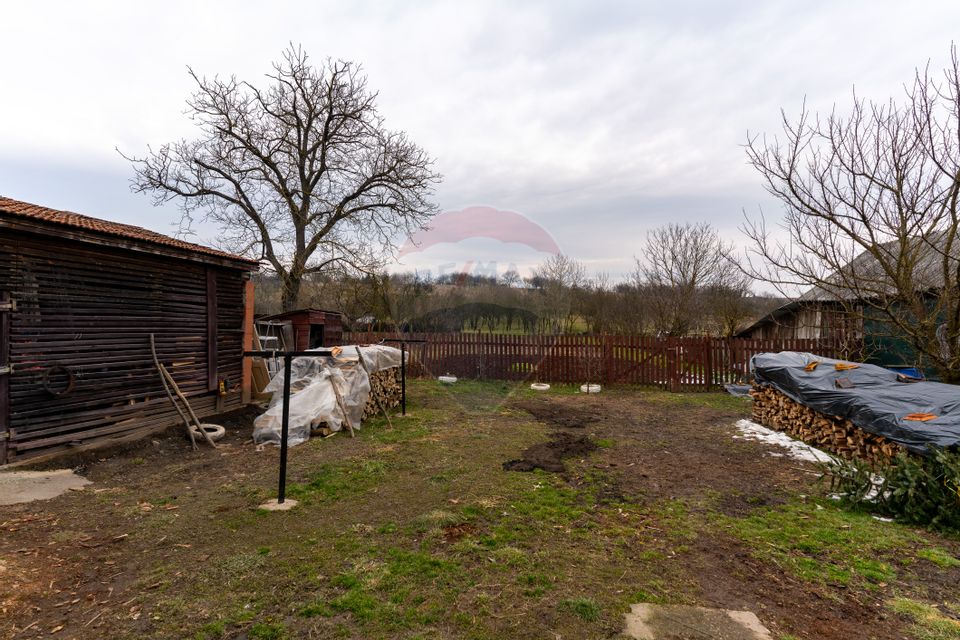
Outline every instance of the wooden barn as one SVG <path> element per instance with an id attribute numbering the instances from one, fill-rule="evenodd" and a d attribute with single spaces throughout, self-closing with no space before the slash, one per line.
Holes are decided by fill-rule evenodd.
<path id="1" fill-rule="evenodd" d="M 155 334 L 158 355 L 200 416 L 240 407 L 249 391 L 249 371 L 240 355 L 252 336 L 253 295 L 249 275 L 258 263 L 208 247 L 185 242 L 134 226 L 110 222 L 0 197 L 0 464 L 40 459 L 71 451 L 138 438 L 176 423 L 179 418 L 166 396 L 150 350 L 150 335 Z"/>
<path id="2" fill-rule="evenodd" d="M 752 339 L 827 339 L 840 341 L 855 337 L 856 325 L 844 312 L 841 306 L 831 301 L 799 299 L 789 302 L 765 315 L 749 326 L 737 333 L 736 337 Z"/>

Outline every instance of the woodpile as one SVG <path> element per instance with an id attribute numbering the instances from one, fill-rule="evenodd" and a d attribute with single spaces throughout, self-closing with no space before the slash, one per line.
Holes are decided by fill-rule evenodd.
<path id="1" fill-rule="evenodd" d="M 753 398 L 753 420 L 765 426 L 785 433 L 797 439 L 846 459 L 857 458 L 871 462 L 888 460 L 904 450 L 900 445 L 880 436 L 863 431 L 845 418 L 824 414 L 794 401 L 772 387 L 755 385 L 750 393 Z"/>
<path id="2" fill-rule="evenodd" d="M 371 418 L 383 417 L 383 412 L 380 407 L 388 411 L 400 405 L 402 392 L 401 381 L 401 373 L 399 367 L 395 367 L 370 374 L 371 391 L 360 422 L 364 422 Z M 317 420 L 311 426 L 311 436 L 326 437 L 334 433 L 323 420 Z M 357 361 L 351 362 L 347 361 L 339 364 L 340 368 L 347 369 L 357 366 Z"/>
<path id="3" fill-rule="evenodd" d="M 378 398 L 382 407 L 388 410 L 399 406 L 401 402 L 401 371 L 399 367 L 393 367 L 370 374 L 371 392 L 363 414 L 364 421 L 371 417 L 376 417 L 380 412 L 377 403 Z"/>

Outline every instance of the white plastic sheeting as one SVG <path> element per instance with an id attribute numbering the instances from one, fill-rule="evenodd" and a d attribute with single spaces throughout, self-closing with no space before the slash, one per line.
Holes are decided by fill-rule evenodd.
<path id="1" fill-rule="evenodd" d="M 311 427 L 324 423 L 334 432 L 346 427 L 332 384 L 336 384 L 352 426 L 358 428 L 369 397 L 371 387 L 368 375 L 357 363 L 357 345 L 342 346 L 342 353 L 337 357 L 304 357 L 294 359 L 291 365 L 291 389 L 289 409 L 288 446 L 294 446 L 309 439 Z M 253 437 L 256 443 L 280 444 L 283 401 L 284 373 L 282 368 L 271 380 L 263 391 L 273 393 L 268 409 L 255 419 Z M 359 346 L 364 363 L 371 373 L 401 365 L 401 350 L 383 345 Z"/>

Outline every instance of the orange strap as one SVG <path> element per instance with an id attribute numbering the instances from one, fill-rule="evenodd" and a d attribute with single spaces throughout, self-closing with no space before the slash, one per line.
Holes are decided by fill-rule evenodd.
<path id="1" fill-rule="evenodd" d="M 838 371 L 844 371 L 859 368 L 860 364 L 846 363 L 836 363 L 834 368 Z"/>
<path id="2" fill-rule="evenodd" d="M 819 361 L 813 361 L 809 362 L 804 368 L 805 371 L 810 372 L 814 371 L 819 364 Z"/>
<path id="3" fill-rule="evenodd" d="M 912 413 L 907 415 L 903 418 L 904 420 L 926 422 L 937 418 L 936 414 L 924 413 Z"/>

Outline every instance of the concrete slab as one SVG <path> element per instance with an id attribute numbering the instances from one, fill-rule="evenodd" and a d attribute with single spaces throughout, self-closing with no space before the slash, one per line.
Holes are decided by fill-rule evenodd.
<path id="1" fill-rule="evenodd" d="M 278 503 L 277 499 L 272 499 L 263 504 L 259 505 L 259 508 L 269 511 L 286 511 L 292 509 L 298 505 L 298 501 L 288 498 L 287 497 L 283 503 Z"/>
<path id="2" fill-rule="evenodd" d="M 60 495 L 72 489 L 79 489 L 92 482 L 68 469 L 58 469 L 47 471 L 8 471 L 0 472 L 0 505 L 9 505 L 49 499 Z"/>
<path id="3" fill-rule="evenodd" d="M 752 612 L 674 605 L 659 605 L 642 603 L 631 605 L 631 612 L 625 615 L 624 636 L 640 640 L 772 640 L 770 633 Z"/>

